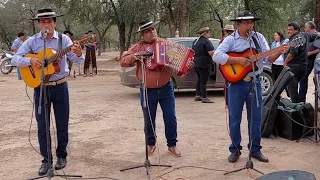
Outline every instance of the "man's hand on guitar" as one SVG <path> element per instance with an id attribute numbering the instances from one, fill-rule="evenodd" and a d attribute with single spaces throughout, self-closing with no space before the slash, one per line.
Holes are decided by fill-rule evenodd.
<path id="1" fill-rule="evenodd" d="M 42 68 L 42 61 L 40 59 L 36 58 L 31 58 L 30 61 L 31 65 L 36 67 L 40 69 Z"/>
<path id="2" fill-rule="evenodd" d="M 71 51 L 77 55 L 79 58 L 82 54 L 82 50 L 80 45 L 75 43 L 71 48 Z"/>
<path id="3" fill-rule="evenodd" d="M 251 65 L 250 59 L 249 59 L 245 57 L 238 57 L 237 62 L 238 60 L 238 64 L 240 64 L 246 67 Z"/>

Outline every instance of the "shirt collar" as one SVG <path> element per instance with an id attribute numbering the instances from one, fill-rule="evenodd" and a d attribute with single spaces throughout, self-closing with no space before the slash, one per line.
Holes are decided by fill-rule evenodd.
<path id="1" fill-rule="evenodd" d="M 234 35 L 235 39 L 243 38 L 239 35 L 238 29 L 234 32 Z"/>

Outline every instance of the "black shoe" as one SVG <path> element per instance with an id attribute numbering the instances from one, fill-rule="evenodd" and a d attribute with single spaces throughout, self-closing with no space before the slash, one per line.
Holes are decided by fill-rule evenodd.
<path id="1" fill-rule="evenodd" d="M 240 156 L 240 154 L 238 157 L 238 153 L 231 153 L 229 157 L 228 158 L 228 162 L 231 163 L 235 163 L 238 159 Z"/>
<path id="2" fill-rule="evenodd" d="M 67 162 L 66 158 L 58 158 L 55 166 L 55 170 L 59 170 L 65 168 L 65 167 L 67 163 Z"/>
<path id="3" fill-rule="evenodd" d="M 49 164 L 47 163 L 42 163 L 42 164 L 38 172 L 39 176 L 43 176 L 43 175 L 47 174 L 47 172 L 49 168 Z"/>
<path id="4" fill-rule="evenodd" d="M 257 159 L 258 161 L 268 163 L 269 162 L 268 158 L 264 156 L 260 153 L 261 154 L 252 154 L 251 157 Z"/>

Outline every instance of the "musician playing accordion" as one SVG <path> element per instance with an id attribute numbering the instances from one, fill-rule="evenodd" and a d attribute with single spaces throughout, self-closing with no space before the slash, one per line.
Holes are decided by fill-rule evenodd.
<path id="1" fill-rule="evenodd" d="M 146 68 L 145 71 L 146 100 L 148 108 L 150 112 L 150 116 L 144 117 L 147 123 L 147 131 L 148 153 L 150 155 L 154 153 L 156 148 L 155 129 L 155 123 L 157 107 L 158 103 L 159 103 L 163 112 L 163 116 L 165 127 L 165 134 L 167 141 L 168 150 L 173 156 L 177 157 L 181 157 L 181 152 L 176 148 L 177 138 L 177 122 L 175 109 L 175 105 L 174 88 L 171 79 L 172 74 L 162 69 L 152 70 Z M 158 37 L 157 32 L 154 26 L 159 22 L 155 22 L 148 20 L 146 20 L 139 23 L 139 28 L 137 32 L 141 34 L 141 40 L 132 46 L 126 53 L 122 55 L 121 60 L 121 67 L 130 67 L 137 66 L 136 76 L 139 81 L 142 81 L 142 73 L 141 60 L 135 56 L 135 53 L 146 51 L 152 52 L 154 55 L 157 47 L 155 45 L 158 40 L 164 42 L 168 41 Z M 143 101 L 143 94 L 141 86 L 140 91 L 141 106 Z M 149 117 L 151 117 L 152 123 L 151 122 Z"/>

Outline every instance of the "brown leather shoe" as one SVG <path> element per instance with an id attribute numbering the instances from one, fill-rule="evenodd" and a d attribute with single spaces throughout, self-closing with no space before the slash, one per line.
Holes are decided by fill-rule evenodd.
<path id="1" fill-rule="evenodd" d="M 199 96 L 196 96 L 194 100 L 197 101 L 201 101 L 203 99 Z"/>
<path id="2" fill-rule="evenodd" d="M 175 147 L 177 146 L 171 146 L 173 147 L 168 147 L 168 151 L 175 157 L 181 157 L 181 152 Z"/>
<path id="3" fill-rule="evenodd" d="M 152 155 L 155 151 L 156 150 L 156 146 L 149 146 L 148 144 L 148 155 Z"/>

